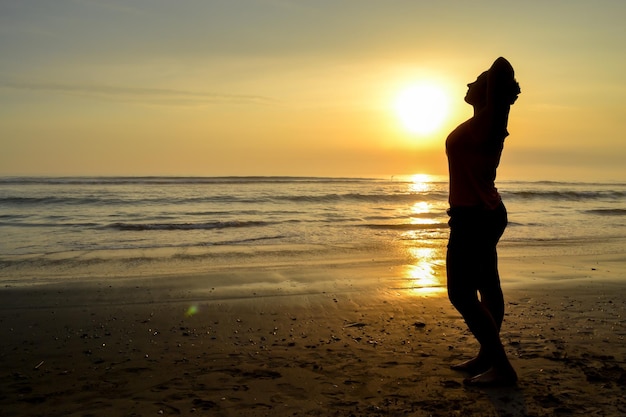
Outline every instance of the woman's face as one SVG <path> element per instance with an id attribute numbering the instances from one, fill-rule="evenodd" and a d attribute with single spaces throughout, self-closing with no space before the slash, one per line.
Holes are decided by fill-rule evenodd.
<path id="1" fill-rule="evenodd" d="M 486 104 L 487 96 L 487 72 L 485 71 L 473 82 L 468 84 L 468 90 L 465 97 L 466 102 L 471 105 L 480 107 Z"/>

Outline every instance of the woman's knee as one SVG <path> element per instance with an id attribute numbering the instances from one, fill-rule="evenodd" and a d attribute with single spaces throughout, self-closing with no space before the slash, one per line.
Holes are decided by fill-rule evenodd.
<path id="1" fill-rule="evenodd" d="M 480 303 L 478 299 L 477 292 L 472 290 L 461 288 L 448 287 L 448 297 L 453 306 L 462 314 L 466 311 L 479 307 Z"/>
<path id="2" fill-rule="evenodd" d="M 479 289 L 479 292 L 482 300 L 485 300 L 491 303 L 504 303 L 504 299 L 502 290 L 498 282 L 488 287 L 483 287 Z"/>

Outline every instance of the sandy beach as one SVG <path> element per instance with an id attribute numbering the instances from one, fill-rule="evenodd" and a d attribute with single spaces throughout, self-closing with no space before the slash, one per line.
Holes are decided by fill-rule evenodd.
<path id="1" fill-rule="evenodd" d="M 501 260 L 507 309 L 502 338 L 521 379 L 515 388 L 480 389 L 464 387 L 463 376 L 448 367 L 476 353 L 477 345 L 458 313 L 450 306 L 442 287 L 420 291 L 400 279 L 402 265 L 355 262 L 309 265 L 223 267 L 188 275 L 95 279 L 27 286 L 6 286 L 0 290 L 0 322 L 3 340 L 0 350 L 0 416 L 147 416 L 170 415 L 256 416 L 540 416 L 566 415 L 615 416 L 626 414 L 626 389 L 625 262 L 623 254 L 540 258 L 507 257 Z M 239 285 L 239 281 L 259 283 L 253 286 Z"/>

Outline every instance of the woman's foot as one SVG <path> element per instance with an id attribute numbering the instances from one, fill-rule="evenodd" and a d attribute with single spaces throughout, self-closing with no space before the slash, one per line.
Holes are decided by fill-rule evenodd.
<path id="1" fill-rule="evenodd" d="M 478 375 L 464 380 L 464 385 L 479 387 L 506 387 L 516 385 L 518 377 L 515 371 L 511 366 L 510 369 L 501 369 L 492 367 L 488 370 Z"/>
<path id="2" fill-rule="evenodd" d="M 484 358 L 479 355 L 478 356 L 458 364 L 451 366 L 451 369 L 458 371 L 467 373 L 470 375 L 475 376 L 483 373 L 487 371 L 491 368 L 491 362 Z"/>

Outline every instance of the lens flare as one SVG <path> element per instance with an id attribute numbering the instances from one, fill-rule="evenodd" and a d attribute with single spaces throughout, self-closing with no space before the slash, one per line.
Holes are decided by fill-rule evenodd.
<path id="1" fill-rule="evenodd" d="M 186 317 L 190 317 L 193 316 L 199 312 L 199 309 L 197 305 L 190 305 L 185 314 Z"/>

